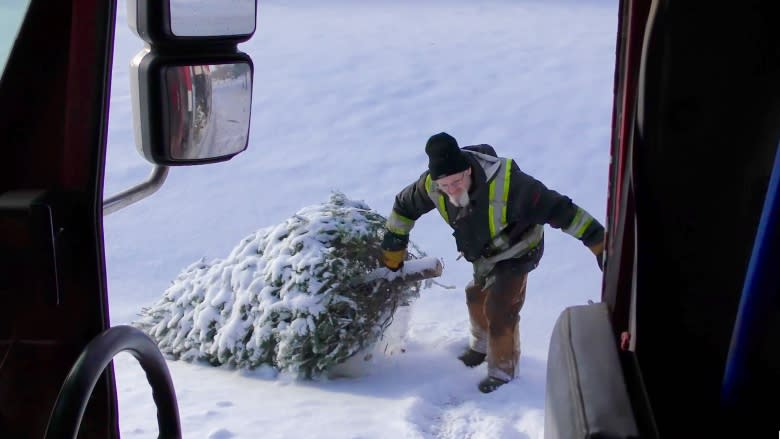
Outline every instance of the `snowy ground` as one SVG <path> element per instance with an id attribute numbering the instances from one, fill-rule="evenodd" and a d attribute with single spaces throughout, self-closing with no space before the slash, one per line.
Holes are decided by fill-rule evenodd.
<path id="1" fill-rule="evenodd" d="M 383 213 L 389 213 L 395 193 L 425 170 L 424 143 L 431 134 L 445 130 L 465 144 L 488 143 L 553 189 L 566 194 L 605 222 L 617 1 L 425 1 L 349 1 L 279 0 L 260 2 L 256 36 L 239 48 L 251 56 L 256 66 L 249 150 L 223 164 L 172 169 L 164 186 L 155 195 L 105 218 L 112 325 L 130 323 L 142 307 L 153 304 L 182 269 L 201 258 L 224 258 L 247 234 L 285 219 L 302 207 L 326 201 L 332 189 L 341 191 Z M 470 371 L 454 359 L 467 342 L 468 322 L 462 288 L 471 275 L 470 265 L 457 257 L 449 230 L 435 211 L 418 221 L 411 238 L 428 254 L 442 258 L 446 266 L 439 282 L 456 288 L 432 287 L 413 304 L 406 353 L 381 358 L 356 377 L 309 383 L 267 371 L 243 372 L 173 361 L 169 362 L 179 401 L 182 424 L 186 438 L 278 437 L 357 438 L 542 438 L 547 344 L 556 318 L 565 307 L 600 298 L 601 277 L 592 254 L 577 241 L 559 231 L 547 227 L 545 256 L 539 268 L 530 275 L 526 302 L 521 313 L 522 354 L 519 378 L 490 395 L 479 394 L 475 384 L 485 375 L 484 366 Z M 128 63 L 143 44 L 127 27 L 124 1 L 120 1 L 114 67 L 107 164 L 106 197 L 145 179 L 152 168 L 135 151 L 130 114 Z M 122 437 L 148 437 L 156 432 L 154 405 L 142 371 L 130 356 L 121 354 L 116 363 Z"/>

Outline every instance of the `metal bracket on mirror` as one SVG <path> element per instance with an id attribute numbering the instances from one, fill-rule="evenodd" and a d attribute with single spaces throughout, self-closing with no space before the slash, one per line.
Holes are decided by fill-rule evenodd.
<path id="1" fill-rule="evenodd" d="M 163 184 L 169 171 L 169 167 L 160 165 L 156 165 L 153 169 L 146 181 L 105 199 L 103 203 L 103 215 L 106 216 L 145 198 L 151 195 L 159 189 Z"/>

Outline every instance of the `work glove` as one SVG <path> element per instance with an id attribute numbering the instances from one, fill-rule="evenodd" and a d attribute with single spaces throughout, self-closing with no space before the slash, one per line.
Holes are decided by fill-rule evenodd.
<path id="1" fill-rule="evenodd" d="M 401 268 L 406 257 L 406 249 L 408 242 L 408 235 L 402 235 L 387 231 L 384 236 L 382 244 L 382 264 L 392 271 L 397 271 Z"/>
<path id="2" fill-rule="evenodd" d="M 397 271 L 403 266 L 403 262 L 405 258 L 406 254 L 406 249 L 402 249 L 397 251 L 383 250 L 383 263 L 386 267 L 392 271 Z"/>
<path id="3" fill-rule="evenodd" d="M 604 250 L 604 240 L 590 246 L 589 248 L 596 258 L 599 269 L 603 272 L 604 258 L 605 253 Z"/>

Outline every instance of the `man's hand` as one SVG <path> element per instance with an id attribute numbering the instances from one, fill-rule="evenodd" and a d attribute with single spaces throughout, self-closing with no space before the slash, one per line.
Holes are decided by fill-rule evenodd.
<path id="1" fill-rule="evenodd" d="M 603 272 L 604 254 L 604 249 L 605 245 L 603 240 L 588 247 L 595 256 L 597 260 L 597 263 L 601 271 Z"/>
<path id="2" fill-rule="evenodd" d="M 406 248 L 399 250 L 383 250 L 383 259 L 382 261 L 385 266 L 392 271 L 397 271 L 403 266 L 403 262 L 406 256 Z"/>
<path id="3" fill-rule="evenodd" d="M 402 235 L 387 231 L 385 235 L 381 246 L 382 250 L 382 262 L 389 270 L 396 271 L 401 268 L 406 257 L 406 249 L 408 242 L 408 235 Z"/>

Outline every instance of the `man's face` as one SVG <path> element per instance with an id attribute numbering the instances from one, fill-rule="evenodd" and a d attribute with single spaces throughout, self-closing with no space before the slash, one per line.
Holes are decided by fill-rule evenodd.
<path id="1" fill-rule="evenodd" d="M 471 168 L 459 173 L 446 176 L 435 181 L 439 189 L 446 194 L 452 200 L 459 200 L 468 194 L 471 183 Z M 458 205 L 461 203 L 456 203 L 454 204 Z"/>

